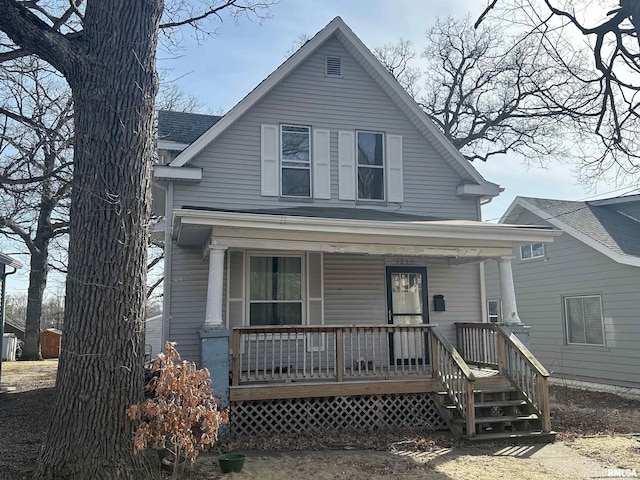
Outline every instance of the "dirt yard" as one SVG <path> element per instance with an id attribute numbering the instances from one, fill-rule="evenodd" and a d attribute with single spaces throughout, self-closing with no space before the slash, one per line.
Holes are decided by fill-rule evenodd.
<path id="1" fill-rule="evenodd" d="M 378 479 L 482 479 L 507 478 L 530 479 L 568 479 L 605 478 L 619 473 L 640 475 L 640 402 L 623 399 L 614 395 L 552 387 L 552 420 L 554 429 L 560 433 L 555 444 L 518 446 L 492 444 L 470 445 L 457 441 L 447 434 L 416 431 L 362 433 L 354 435 L 343 434 L 283 436 L 263 438 L 238 439 L 221 442 L 217 447 L 217 451 L 240 451 L 248 455 L 242 473 L 222 474 L 216 463 L 216 451 L 203 453 L 183 477 L 189 479 L 299 479 L 308 478 L 333 480 Z M 0 395 L 0 479 L 27 479 L 37 457 L 52 404 L 57 361 L 48 360 L 43 362 L 17 362 L 3 363 L 2 377 L 4 385 L 17 386 L 14 392 Z"/>

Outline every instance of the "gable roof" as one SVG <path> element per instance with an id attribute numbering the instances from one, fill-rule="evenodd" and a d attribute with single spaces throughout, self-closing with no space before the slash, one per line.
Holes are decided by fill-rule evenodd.
<path id="1" fill-rule="evenodd" d="M 21 318 L 13 317 L 9 315 L 5 315 L 5 324 L 9 325 L 15 329 L 24 333 L 25 332 L 26 324 L 26 320 Z"/>
<path id="2" fill-rule="evenodd" d="M 617 202 L 609 201 L 572 201 L 524 197 L 517 197 L 499 222 L 506 223 L 513 222 L 523 209 L 527 210 L 619 263 L 640 267 L 640 222 L 616 210 Z"/>
<path id="3" fill-rule="evenodd" d="M 193 142 L 221 119 L 221 116 L 199 114 L 162 110 L 157 111 L 158 119 L 158 141 L 174 142 L 181 144 L 189 144 Z"/>
<path id="4" fill-rule="evenodd" d="M 298 66 L 308 58 L 334 34 L 337 38 L 355 59 L 396 104 L 460 176 L 482 185 L 487 190 L 482 192 L 486 196 L 497 196 L 501 190 L 499 186 L 485 180 L 470 164 L 436 126 L 389 72 L 380 63 L 371 52 L 343 21 L 340 17 L 336 17 L 323 29 L 301 47 L 215 124 L 170 162 L 170 167 L 180 167 L 186 164 L 203 150 L 247 111 L 268 93 Z"/>

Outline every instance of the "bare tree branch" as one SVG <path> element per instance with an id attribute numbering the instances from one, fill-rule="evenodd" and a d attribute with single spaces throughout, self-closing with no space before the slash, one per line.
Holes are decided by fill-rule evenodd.
<path id="1" fill-rule="evenodd" d="M 636 0 L 618 0 L 616 8 L 606 8 L 604 2 L 588 2 L 584 0 L 501 0 L 490 4 L 476 24 L 497 19 L 511 24 L 513 28 L 527 28 L 530 33 L 540 38 L 540 46 L 551 60 L 575 81 L 583 84 L 590 92 L 583 103 L 564 106 L 573 120 L 575 129 L 583 137 L 577 150 L 581 152 L 581 179 L 591 183 L 604 179 L 620 184 L 633 182 L 640 177 L 640 65 L 640 3 Z M 584 59 L 581 69 L 565 59 L 579 57 Z M 584 37 L 584 43 L 575 40 Z M 591 59 L 590 65 L 585 61 Z"/>
<path id="2" fill-rule="evenodd" d="M 63 73 L 70 72 L 73 67 L 81 58 L 71 40 L 63 35 L 55 28 L 47 24 L 21 3 L 13 0 L 0 0 L 0 29 L 18 45 L 20 45 L 21 50 L 37 55 Z"/>

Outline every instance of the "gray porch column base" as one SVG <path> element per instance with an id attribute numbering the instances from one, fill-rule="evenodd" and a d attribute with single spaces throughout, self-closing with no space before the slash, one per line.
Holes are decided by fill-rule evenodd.
<path id="1" fill-rule="evenodd" d="M 505 323 L 504 326 L 508 328 L 529 350 L 531 349 L 530 336 L 530 326 L 522 324 L 518 324 L 512 323 L 513 324 Z"/>
<path id="2" fill-rule="evenodd" d="M 219 406 L 221 410 L 229 406 L 229 330 L 222 327 L 203 326 L 199 331 L 199 335 L 201 339 L 201 367 L 208 369 L 211 377 L 211 385 L 213 389 L 214 396 L 219 400 Z M 219 433 L 221 437 L 228 435 L 229 431 L 228 423 L 220 428 Z"/>

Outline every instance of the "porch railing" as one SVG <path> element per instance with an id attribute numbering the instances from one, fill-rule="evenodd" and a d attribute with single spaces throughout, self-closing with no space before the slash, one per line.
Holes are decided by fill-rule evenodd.
<path id="1" fill-rule="evenodd" d="M 498 358 L 497 339 L 498 333 L 493 323 L 456 323 L 456 335 L 457 349 L 468 364 L 483 367 L 489 367 L 498 368 Z"/>
<path id="2" fill-rule="evenodd" d="M 232 346 L 232 386 L 254 382 L 265 383 L 283 383 L 305 381 L 352 381 L 417 376 L 428 376 L 432 373 L 429 364 L 429 332 L 435 325 L 414 325 L 348 326 L 313 326 L 241 327 L 233 329 Z"/>
<path id="3" fill-rule="evenodd" d="M 456 335 L 458 343 L 458 349 L 467 363 L 495 367 L 508 378 L 540 416 L 543 431 L 551 431 L 548 385 L 549 373 L 545 368 L 516 336 L 506 327 L 497 324 L 485 323 L 456 323 Z"/>
<path id="4" fill-rule="evenodd" d="M 437 329 L 429 330 L 431 350 L 431 362 L 433 376 L 439 379 L 448 395 L 455 405 L 462 417 L 466 419 L 466 429 L 468 436 L 475 436 L 475 431 L 474 376 L 469 367 L 461 356 L 450 343 Z"/>

